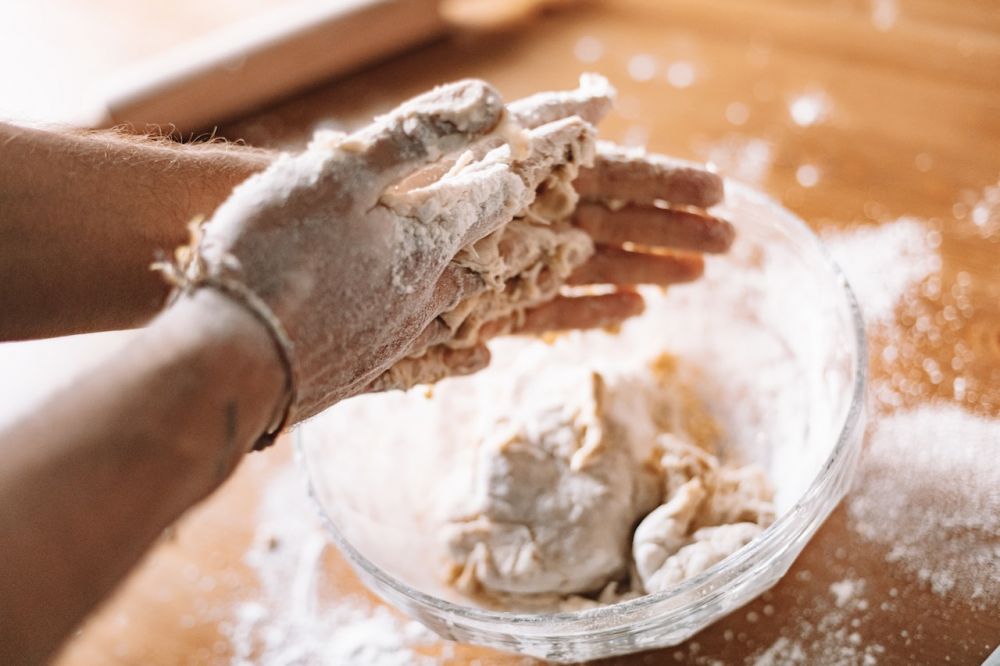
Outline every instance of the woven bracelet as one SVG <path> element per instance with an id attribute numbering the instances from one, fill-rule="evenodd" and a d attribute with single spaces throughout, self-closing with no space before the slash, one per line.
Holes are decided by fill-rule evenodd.
<path id="1" fill-rule="evenodd" d="M 265 326 L 277 350 L 285 371 L 286 399 L 280 409 L 273 417 L 267 430 L 255 442 L 251 450 L 258 451 L 271 446 L 288 424 L 292 407 L 295 402 L 297 384 L 293 359 L 294 347 L 281 322 L 273 313 L 267 304 L 251 290 L 240 282 L 215 278 L 205 278 L 192 287 L 206 287 L 215 289 L 246 309 Z"/>
<path id="2" fill-rule="evenodd" d="M 198 288 L 206 287 L 214 289 L 242 307 L 263 324 L 276 348 L 285 371 L 286 399 L 278 412 L 273 416 L 267 429 L 254 443 L 252 450 L 257 451 L 269 447 L 287 426 L 295 400 L 298 385 L 293 358 L 294 347 L 284 327 L 265 302 L 250 289 L 240 282 L 210 275 L 198 250 L 202 219 L 197 218 L 190 223 L 191 243 L 176 250 L 174 262 L 162 256 L 150 268 L 161 273 L 174 288 L 168 300 L 168 305 L 174 303 L 183 294 L 191 294 Z"/>

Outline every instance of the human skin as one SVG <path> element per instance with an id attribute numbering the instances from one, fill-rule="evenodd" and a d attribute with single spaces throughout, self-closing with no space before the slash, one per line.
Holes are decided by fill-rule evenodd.
<path id="1" fill-rule="evenodd" d="M 46 660 L 84 616 L 107 595 L 168 525 L 221 484 L 267 427 L 286 397 L 286 370 L 272 331 L 242 303 L 211 288 L 200 288 L 164 310 L 170 286 L 148 268 L 158 253 L 168 253 L 188 240 L 188 223 L 196 216 L 210 217 L 237 184 L 270 165 L 274 154 L 227 144 L 189 145 L 137 139 L 117 134 L 80 134 L 0 125 L 0 340 L 17 340 L 147 325 L 123 352 L 79 378 L 71 387 L 51 396 L 36 412 L 0 433 L 0 623 L 0 662 L 35 663 Z M 575 276 L 574 283 L 669 283 L 697 277 L 701 260 L 670 260 L 627 252 L 608 244 Z M 565 298 L 528 314 L 529 331 L 612 322 L 636 312 L 637 296 L 624 290 L 619 297 Z M 618 237 L 601 233 L 602 225 L 626 221 L 618 213 L 590 211 L 584 225 L 596 239 Z M 447 270 L 430 292 L 441 304 L 452 302 L 458 287 Z"/>
<path id="2" fill-rule="evenodd" d="M 187 224 L 196 215 L 210 215 L 236 185 L 271 162 L 271 153 L 228 144 L 183 145 L 168 141 L 137 140 L 122 134 L 48 131 L 0 123 L 0 313 L 0 340 L 28 339 L 141 326 L 162 309 L 170 287 L 148 267 L 157 252 L 168 253 L 187 240 Z"/>
<path id="3" fill-rule="evenodd" d="M 36 412 L 0 433 L 0 542 L 0 663 L 27 664 L 44 662 L 79 622 L 116 585 L 169 524 L 225 480 L 261 432 L 282 397 L 284 376 L 271 338 L 250 313 L 216 291 L 203 290 L 160 315 L 114 358 L 47 400 Z"/>

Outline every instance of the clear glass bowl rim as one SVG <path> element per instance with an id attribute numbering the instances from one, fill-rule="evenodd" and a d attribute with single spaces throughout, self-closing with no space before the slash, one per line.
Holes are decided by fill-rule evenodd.
<path id="1" fill-rule="evenodd" d="M 708 603 L 744 583 L 770 561 L 778 559 L 789 544 L 816 530 L 815 520 L 802 521 L 796 519 L 815 504 L 824 500 L 826 487 L 836 484 L 838 472 L 852 460 L 852 447 L 858 446 L 855 431 L 861 423 L 864 407 L 868 363 L 865 325 L 859 305 L 844 273 L 820 239 L 799 217 L 764 194 L 741 182 L 725 179 L 727 192 L 738 191 L 741 197 L 770 207 L 805 238 L 809 238 L 826 262 L 826 267 L 840 283 L 850 312 L 855 356 L 854 376 L 849 407 L 833 449 L 807 490 L 794 505 L 748 545 L 705 571 L 668 590 L 608 605 L 576 611 L 548 613 L 529 613 L 490 610 L 457 604 L 420 591 L 395 578 L 370 561 L 345 538 L 324 509 L 315 489 L 303 441 L 302 429 L 293 430 L 296 458 L 306 473 L 309 494 L 334 542 L 351 563 L 379 584 L 439 614 L 454 616 L 482 625 L 509 628 L 513 626 L 543 628 L 546 634 L 556 633 L 566 637 L 596 633 L 595 623 L 599 623 L 601 633 L 632 628 L 637 615 L 650 620 L 642 611 L 654 606 L 663 612 L 656 615 L 657 624 L 681 619 L 691 611 L 691 595 L 697 595 L 697 605 Z M 737 573 L 718 586 L 715 579 L 722 569 Z M 834 507 L 834 503 L 816 516 L 822 521 Z"/>

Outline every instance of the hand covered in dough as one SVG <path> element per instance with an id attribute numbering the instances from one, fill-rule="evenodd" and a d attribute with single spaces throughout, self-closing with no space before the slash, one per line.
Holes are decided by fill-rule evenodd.
<path id="1" fill-rule="evenodd" d="M 503 128 L 506 112 L 497 91 L 481 81 L 469 80 L 443 86 L 411 100 L 351 135 L 319 133 L 303 153 L 282 155 L 265 170 L 242 183 L 202 228 L 192 247 L 180 249 L 172 277 L 182 289 L 217 288 L 243 303 L 268 325 L 288 363 L 291 399 L 281 408 L 284 420 L 299 421 L 343 398 L 359 392 L 416 344 L 436 317 L 454 307 L 468 291 L 482 288 L 481 278 L 448 265 L 458 251 L 496 230 L 533 199 L 538 180 L 546 173 L 546 156 L 501 144 L 457 175 L 445 174 L 415 207 L 387 205 L 387 191 L 425 166 Z M 593 140 L 591 127 L 580 119 L 560 123 L 549 135 L 552 150 L 562 153 L 561 144 Z"/>
<path id="2" fill-rule="evenodd" d="M 417 348 L 373 383 L 369 390 L 403 388 L 477 370 L 488 363 L 489 353 L 484 343 L 494 336 L 510 333 L 540 334 L 554 331 L 612 326 L 642 311 L 644 303 L 633 287 L 640 284 L 667 285 L 695 280 L 703 273 L 703 254 L 726 252 L 735 237 L 732 225 L 706 211 L 723 200 L 723 180 L 698 164 L 596 141 L 591 160 L 570 154 L 540 181 L 536 199 L 509 224 L 460 253 L 454 267 L 490 277 L 493 284 L 471 294 L 436 322 L 437 334 L 428 338 L 428 349 Z M 537 144 L 561 122 L 573 117 L 596 125 L 611 108 L 614 91 L 604 78 L 584 74 L 577 90 L 541 93 L 509 104 L 509 115 Z M 592 285 L 602 285 L 602 294 L 587 293 Z"/>
<path id="3" fill-rule="evenodd" d="M 641 310 L 641 300 L 629 287 L 642 284 L 667 285 L 695 280 L 704 272 L 703 253 L 726 253 L 735 237 L 733 225 L 706 212 L 724 199 L 723 178 L 696 163 L 598 140 L 594 162 L 582 167 L 572 185 L 579 198 L 569 217 L 574 227 L 587 233 L 595 245 L 593 255 L 566 279 L 567 286 L 612 285 L 619 288 L 618 293 L 595 296 L 559 297 L 541 307 L 530 309 L 516 330 L 532 333 L 612 325 Z M 533 128 L 573 114 L 597 126 L 610 109 L 613 91 L 602 78 L 585 75 L 578 90 L 560 93 L 541 93 L 509 104 L 512 117 L 524 127 Z"/>

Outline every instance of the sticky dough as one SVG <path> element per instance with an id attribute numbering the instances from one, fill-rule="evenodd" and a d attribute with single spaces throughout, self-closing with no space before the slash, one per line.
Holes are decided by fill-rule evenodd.
<path id="1" fill-rule="evenodd" d="M 691 388 L 694 380 L 672 357 L 663 356 L 642 370 L 608 377 L 587 368 L 566 368 L 532 377 L 504 396 L 503 413 L 508 414 L 479 445 L 474 493 L 460 503 L 444 531 L 446 580 L 486 604 L 504 608 L 576 608 L 664 590 L 711 567 L 756 537 L 774 518 L 771 489 L 760 468 L 721 463 L 715 448 L 720 433 Z"/>
<path id="2" fill-rule="evenodd" d="M 420 383 L 431 383 L 450 374 L 461 374 L 462 368 L 455 365 L 454 358 L 469 362 L 467 357 L 453 354 L 452 350 L 473 348 L 480 343 L 483 326 L 489 321 L 500 324 L 492 334 L 508 332 L 518 323 L 526 310 L 552 299 L 573 271 L 593 255 L 594 245 L 589 235 L 572 225 L 569 220 L 579 198 L 572 185 L 580 167 L 591 165 L 594 154 L 594 135 L 583 133 L 557 156 L 554 149 L 537 138 L 530 142 L 531 149 L 548 159 L 548 172 L 538 188 L 529 197 L 530 203 L 516 213 L 507 225 L 461 250 L 451 263 L 478 275 L 486 285 L 485 291 L 459 302 L 456 307 L 439 317 L 452 333 L 449 340 L 415 353 L 386 372 L 373 388 L 377 390 L 406 389 Z M 490 156 L 473 164 L 481 172 L 489 167 Z M 506 137 L 512 146 L 523 141 L 528 134 Z M 453 174 L 463 168 L 461 156 L 449 173 Z M 456 204 L 439 198 L 437 203 L 445 207 Z M 499 156 L 492 159 L 504 159 L 505 153 L 494 151 Z M 455 189 L 455 196 L 462 196 L 461 190 Z"/>

